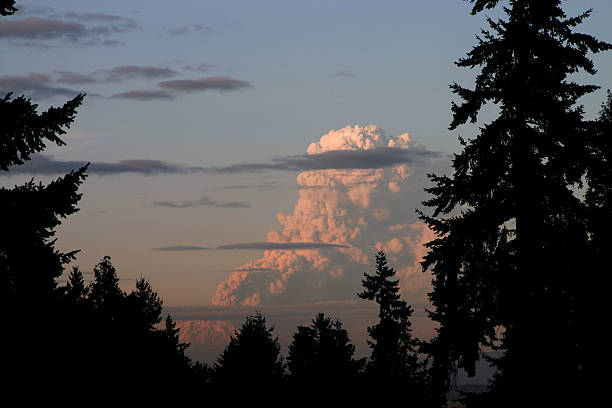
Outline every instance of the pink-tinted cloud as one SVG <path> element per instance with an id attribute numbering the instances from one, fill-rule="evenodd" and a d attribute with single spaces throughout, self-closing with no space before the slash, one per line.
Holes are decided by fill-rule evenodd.
<path id="1" fill-rule="evenodd" d="M 87 29 L 83 24 L 59 20 L 35 17 L 29 17 L 24 19 L 14 20 L 0 19 L 0 38 L 19 39 L 42 39 L 59 38 L 72 41 L 76 41 L 81 37 L 87 35 Z"/>
<path id="2" fill-rule="evenodd" d="M 266 250 L 260 259 L 244 265 L 219 286 L 213 300 L 215 305 L 254 305 L 354 299 L 360 287 L 364 272 L 372 272 L 376 248 L 384 248 L 413 302 L 425 302 L 429 277 L 421 272 L 418 262 L 422 254 L 422 243 L 429 238 L 428 231 L 416 218 L 414 208 L 420 203 L 408 200 L 422 190 L 425 169 L 423 163 L 405 163 L 382 168 L 332 169 L 304 171 L 297 176 L 299 191 L 293 214 L 277 214 L 283 229 L 268 233 L 267 240 L 275 242 L 323 242 L 345 246 L 324 252 L 315 248 L 290 250 Z M 306 149 L 309 155 L 322 155 L 331 151 L 366 152 L 389 148 L 410 152 L 425 150 L 406 133 L 392 139 L 376 126 L 348 126 L 342 129 L 331 131 Z M 273 272 L 256 273 L 257 267 Z M 416 172 L 422 177 L 413 177 Z"/>

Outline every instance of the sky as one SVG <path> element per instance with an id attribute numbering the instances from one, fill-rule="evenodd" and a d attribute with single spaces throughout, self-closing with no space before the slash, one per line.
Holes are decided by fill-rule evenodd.
<path id="1" fill-rule="evenodd" d="M 150 280 L 170 313 L 174 314 L 207 359 L 217 352 L 246 314 L 258 307 L 270 315 L 286 344 L 295 324 L 307 324 L 318 310 L 343 318 L 361 353 L 365 356 L 365 326 L 376 318 L 373 307 L 355 298 L 364 272 L 373 273 L 376 249 L 385 249 L 399 276 L 404 298 L 415 307 L 415 333 L 426 338 L 434 329 L 424 316 L 430 279 L 417 266 L 431 233 L 419 223 L 414 209 L 422 207 L 428 172 L 448 172 L 451 153 L 459 151 L 457 136 L 474 137 L 478 125 L 468 125 L 450 133 L 451 82 L 470 85 L 475 74 L 454 65 L 473 45 L 486 16 L 470 16 L 468 3 L 459 0 L 405 1 L 162 1 L 144 0 L 92 2 L 57 0 L 20 2 L 18 14 L 0 19 L 0 91 L 29 95 L 42 109 L 59 104 L 81 91 L 87 94 L 62 147 L 50 146 L 27 165 L 0 176 L 0 185 L 13 186 L 33 177 L 44 182 L 86 162 L 91 162 L 89 177 L 81 190 L 80 212 L 66 219 L 58 231 L 58 247 L 63 250 L 80 249 L 76 262 L 87 274 L 104 255 L 110 255 L 127 291 L 141 275 Z M 612 1 L 607 0 L 565 1 L 565 10 L 571 16 L 591 7 L 594 13 L 579 29 L 611 42 Z M 582 99 L 588 119 L 596 116 L 607 89 L 612 87 L 612 53 L 593 57 L 599 72 L 594 78 L 577 75 L 603 88 Z M 494 108 L 486 108 L 478 120 L 493 118 Z"/>

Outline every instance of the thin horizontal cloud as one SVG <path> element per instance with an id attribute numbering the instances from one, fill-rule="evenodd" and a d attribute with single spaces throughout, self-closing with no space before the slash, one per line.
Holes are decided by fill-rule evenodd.
<path id="1" fill-rule="evenodd" d="M 101 69 L 88 74 L 82 74 L 69 71 L 56 71 L 59 75 L 57 82 L 73 84 L 90 83 L 103 83 L 120 82 L 129 79 L 151 79 L 170 78 L 180 75 L 177 71 L 169 68 L 152 66 L 146 66 L 127 65 L 123 66 L 118 66 L 111 69 Z"/>
<path id="2" fill-rule="evenodd" d="M 21 20 L 0 20 L 0 38 L 19 39 L 62 39 L 74 42 L 88 34 L 88 30 L 83 24 L 53 19 L 34 17 L 29 17 Z"/>
<path id="3" fill-rule="evenodd" d="M 115 82 L 130 79 L 143 78 L 148 79 L 167 78 L 177 76 L 178 72 L 169 68 L 150 66 L 143 66 L 127 65 L 125 66 L 119 66 L 107 71 L 100 71 L 106 76 L 105 81 L 108 82 Z"/>
<path id="4" fill-rule="evenodd" d="M 185 35 L 187 34 L 194 33 L 211 34 L 215 31 L 211 28 L 200 24 L 192 24 L 176 28 L 172 28 L 167 30 L 170 35 L 173 36 Z"/>
<path id="5" fill-rule="evenodd" d="M 0 92 L 4 94 L 8 92 L 13 92 L 17 94 L 26 94 L 35 99 L 47 99 L 55 96 L 59 96 L 71 98 L 82 92 L 66 88 L 51 85 L 51 78 L 49 75 L 37 73 L 29 73 L 31 74 L 20 76 L 6 76 L 0 77 Z"/>
<path id="6" fill-rule="evenodd" d="M 70 71 L 55 71 L 59 76 L 56 82 L 71 84 L 80 84 L 95 83 L 99 81 L 93 76 L 86 74 L 81 74 Z"/>
<path id="7" fill-rule="evenodd" d="M 218 77 L 213 77 L 194 79 L 172 80 L 161 82 L 158 85 L 162 88 L 178 92 L 190 92 L 211 90 L 224 91 L 233 91 L 253 87 L 250 83 L 225 76 L 220 76 Z"/>
<path id="8" fill-rule="evenodd" d="M 154 201 L 153 203 L 159 206 L 167 207 L 172 208 L 188 208 L 198 206 L 208 206 L 222 208 L 247 208 L 252 206 L 249 203 L 237 201 L 225 202 L 219 202 L 210 198 L 210 197 L 205 196 L 198 200 L 178 202 L 168 201 Z"/>
<path id="9" fill-rule="evenodd" d="M 156 248 L 152 248 L 153 250 L 160 251 L 201 251 L 215 249 L 213 248 L 197 246 L 181 245 L 177 245 L 175 246 L 169 246 Z"/>
<path id="10" fill-rule="evenodd" d="M 357 77 L 359 76 L 351 71 L 339 71 L 341 72 L 336 72 L 330 75 L 333 75 L 331 76 L 344 77 Z"/>
<path id="11" fill-rule="evenodd" d="M 349 246 L 338 244 L 334 244 L 318 242 L 252 242 L 248 243 L 242 243 L 222 245 L 215 247 L 209 247 L 182 245 L 170 246 L 155 248 L 152 250 L 167 251 L 190 251 L 213 250 L 296 250 L 319 249 L 346 248 L 350 248 Z M 265 271 L 272 271 L 272 269 L 266 267 Z M 236 269 L 233 271 L 243 271 L 243 269 Z M 244 271 L 250 271 L 247 267 Z M 255 268 L 259 271 L 263 268 Z"/>
<path id="12" fill-rule="evenodd" d="M 28 6 L 20 4 L 16 4 L 17 11 L 15 14 L 16 16 L 37 15 L 46 15 L 50 14 L 54 12 L 53 8 L 49 6 Z"/>
<path id="13" fill-rule="evenodd" d="M 289 156 L 272 159 L 273 163 L 264 163 L 238 164 L 221 167 L 210 168 L 209 171 L 220 174 L 235 174 L 271 170 L 307 171 L 312 170 L 341 169 L 361 169 L 380 168 L 403 164 L 421 163 L 433 158 L 440 157 L 439 153 L 423 149 L 418 150 L 390 147 L 384 147 L 368 150 L 336 150 L 328 151 L 318 154 Z"/>
<path id="14" fill-rule="evenodd" d="M 169 100 L 174 99 L 173 95 L 165 91 L 161 90 L 133 90 L 112 95 L 111 98 L 119 98 L 137 100 L 141 101 L 160 100 Z"/>
<path id="15" fill-rule="evenodd" d="M 102 175 L 124 173 L 137 173 L 148 175 L 178 173 L 187 173 L 199 170 L 199 168 L 192 168 L 176 165 L 169 164 L 159 160 L 137 159 L 135 160 L 125 160 L 113 163 L 99 162 L 93 162 L 89 164 L 88 173 Z M 0 175 L 25 174 L 62 174 L 84 166 L 89 162 L 81 161 L 57 161 L 47 155 L 34 155 L 33 157 L 23 165 L 15 166 L 10 167 L 8 172 L 2 172 Z"/>
<path id="16" fill-rule="evenodd" d="M 280 187 L 280 184 L 276 182 L 268 182 L 264 183 L 248 185 L 244 184 L 240 185 L 227 185 L 222 188 L 225 190 L 233 190 L 256 189 L 276 189 Z"/>
<path id="17" fill-rule="evenodd" d="M 26 17 L 19 19 L 0 20 L 0 39 L 10 40 L 10 44 L 18 46 L 46 48 L 63 43 L 83 45 L 113 45 L 122 43 L 116 39 L 102 38 L 135 30 L 140 28 L 136 21 L 119 16 L 102 13 L 68 13 L 48 15 L 53 9 L 44 7 L 42 8 L 27 8 L 22 12 L 17 14 Z"/>
<path id="18" fill-rule="evenodd" d="M 400 164 L 426 164 L 428 160 L 441 157 L 440 153 L 422 149 L 408 149 L 388 147 L 365 150 L 335 150 L 317 154 L 281 157 L 273 159 L 271 163 L 237 164 L 219 167 L 206 167 L 171 164 L 158 160 L 139 159 L 135 160 L 126 160 L 114 163 L 96 162 L 90 163 L 89 172 L 93 174 L 138 173 L 149 175 L 173 173 L 238 174 L 268 171 L 294 171 L 298 172 L 314 170 L 349 169 L 367 169 L 388 167 Z M 10 167 L 10 174 L 60 174 L 85 165 L 85 161 L 57 161 L 46 155 L 36 155 L 24 165 Z"/>
<path id="19" fill-rule="evenodd" d="M 102 22 L 113 23 L 128 29 L 135 29 L 140 28 L 136 21 L 132 19 L 116 15 L 97 12 L 81 13 L 69 12 L 67 13 L 54 14 L 49 17 L 54 18 L 59 18 L 76 20 L 86 22 Z"/>
<path id="20" fill-rule="evenodd" d="M 289 250 L 312 249 L 339 248 L 350 248 L 349 246 L 338 244 L 333 244 L 317 242 L 251 242 L 249 243 L 242 243 L 223 245 L 216 247 L 217 250 Z"/>
<path id="21" fill-rule="evenodd" d="M 188 71 L 208 72 L 212 70 L 219 69 L 218 65 L 209 64 L 201 63 L 203 64 L 195 65 L 191 65 L 189 64 L 182 67 L 183 70 Z"/>

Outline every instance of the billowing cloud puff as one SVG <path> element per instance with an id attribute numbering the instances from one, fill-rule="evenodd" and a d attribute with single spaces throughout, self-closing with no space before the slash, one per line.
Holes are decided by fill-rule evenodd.
<path id="1" fill-rule="evenodd" d="M 422 161 L 380 168 L 328 169 L 304 171 L 297 176 L 297 182 L 300 187 L 293 214 L 277 214 L 282 230 L 268 232 L 268 242 L 320 242 L 339 246 L 325 251 L 315 248 L 287 250 L 266 250 L 262 258 L 237 268 L 218 288 L 213 300 L 214 305 L 254 305 L 354 299 L 360 290 L 364 272 L 373 273 L 374 255 L 377 249 L 385 249 L 392 267 L 396 268 L 404 295 L 412 302 L 425 302 L 430 277 L 422 272 L 418 263 L 424 254 L 422 244 L 432 238 L 431 232 L 416 219 L 415 209 L 422 198 L 426 166 Z M 375 126 L 349 126 L 331 131 L 307 148 L 308 155 L 318 155 L 334 151 L 380 151 L 385 148 L 402 149 L 408 151 L 425 151 L 424 147 L 413 141 L 407 133 L 394 138 L 386 136 L 384 132 Z"/>

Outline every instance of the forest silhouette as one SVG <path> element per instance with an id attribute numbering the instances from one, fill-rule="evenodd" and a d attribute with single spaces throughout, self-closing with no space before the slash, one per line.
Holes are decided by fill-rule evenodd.
<path id="1" fill-rule="evenodd" d="M 79 187 L 87 177 L 87 164 L 45 185 L 32 180 L 12 188 L 0 187 L 0 305 L 4 313 L 2 358 L 7 392 L 25 402 L 37 399 L 70 403 L 114 402 L 125 396 L 142 404 L 159 401 L 288 406 L 330 405 L 444 407 L 459 368 L 474 376 L 477 362 L 484 358 L 497 370 L 484 392 L 463 392 L 459 403 L 468 407 L 587 406 L 603 395 L 605 298 L 604 277 L 610 269 L 607 255 L 612 247 L 612 97 L 609 91 L 596 120 L 586 120 L 579 98 L 595 91 L 598 86 L 576 83 L 574 73 L 596 74 L 590 54 L 611 50 L 612 45 L 574 30 L 592 11 L 570 18 L 563 11 L 560 0 L 470 0 L 473 15 L 505 4 L 503 19 L 488 18 L 474 48 L 456 65 L 477 70 L 473 89 L 454 83 L 450 87 L 462 102 L 452 104 L 451 131 L 466 123 L 477 123 L 480 110 L 489 103 L 497 106 L 499 113 L 472 138 L 460 141 L 463 150 L 452 158 L 452 175 L 430 175 L 433 185 L 425 190 L 433 197 L 423 203 L 432 213 L 419 209 L 420 217 L 436 234 L 421 265 L 433 275 L 429 318 L 438 325 L 433 340 L 416 339 L 411 332 L 412 307 L 401 299 L 399 282 L 383 251 L 377 253 L 374 274 L 365 273 L 359 298 L 378 304 L 378 322 L 368 328 L 370 357 L 356 360 L 355 348 L 340 320 L 318 313 L 309 326 L 298 326 L 284 359 L 279 340 L 260 311 L 247 317 L 213 365 L 191 361 L 173 318 L 162 316 L 162 301 L 146 279 L 139 279 L 129 294 L 120 288 L 117 271 L 107 255 L 93 269 L 93 280 L 87 284 L 79 267 L 73 267 L 64 285 L 58 280 L 79 251 L 61 252 L 55 246 L 55 230 L 64 218 L 78 211 Z M 65 145 L 61 138 L 71 126 L 86 95 L 81 95 L 41 113 L 29 98 L 9 93 L 0 99 L 0 172 L 23 164 L 49 144 Z M 13 0 L 0 0 L 0 15 L 5 19 L 16 11 Z"/>

